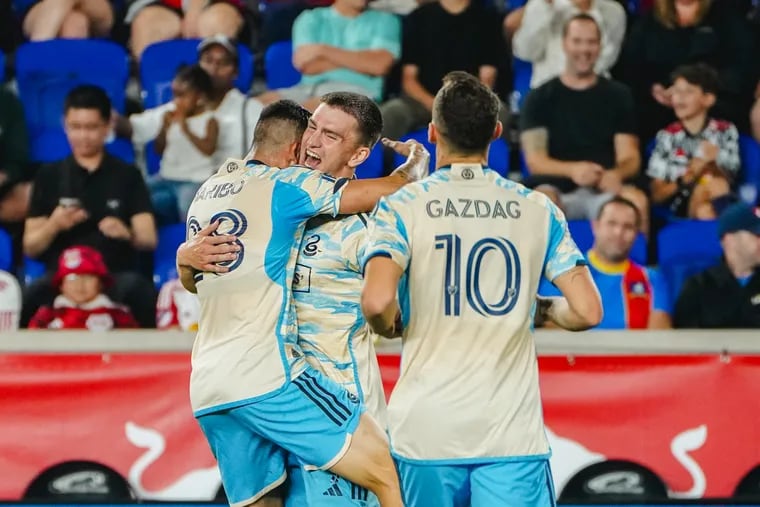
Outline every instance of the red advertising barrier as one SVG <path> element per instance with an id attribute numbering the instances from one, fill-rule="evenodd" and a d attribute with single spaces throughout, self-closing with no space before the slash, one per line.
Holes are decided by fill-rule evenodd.
<path id="1" fill-rule="evenodd" d="M 674 498 L 731 497 L 737 484 L 760 460 L 760 356 L 721 356 L 712 354 L 697 356 L 552 356 L 539 358 L 545 416 L 553 451 L 552 466 L 558 490 L 576 473 L 592 463 L 613 459 L 626 459 L 646 466 L 664 480 Z M 92 461 L 111 467 L 126 478 L 144 500 L 212 500 L 221 484 L 213 459 L 191 413 L 188 400 L 189 358 L 188 353 L 156 353 L 152 354 L 86 354 L 68 355 L 0 354 L 0 499 L 20 499 L 29 483 L 45 469 L 66 461 Z M 381 355 L 380 362 L 387 393 L 398 376 L 398 355 Z"/>

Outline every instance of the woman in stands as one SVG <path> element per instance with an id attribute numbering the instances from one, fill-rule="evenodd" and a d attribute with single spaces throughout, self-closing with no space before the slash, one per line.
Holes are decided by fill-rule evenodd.
<path id="1" fill-rule="evenodd" d="M 21 16 L 24 35 L 31 41 L 39 41 L 57 38 L 73 38 L 77 39 L 95 37 L 107 37 L 110 33 L 114 20 L 113 10 L 111 4 L 108 0 L 14 0 L 14 7 Z"/>

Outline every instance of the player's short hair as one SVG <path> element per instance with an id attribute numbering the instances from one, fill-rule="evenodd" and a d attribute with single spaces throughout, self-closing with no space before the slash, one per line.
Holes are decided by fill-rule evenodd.
<path id="1" fill-rule="evenodd" d="M 597 33 L 600 41 L 602 37 L 602 33 L 599 24 L 596 19 L 592 16 L 586 13 L 577 13 L 568 19 L 563 26 L 562 31 L 562 38 L 564 39 L 567 35 L 571 24 L 576 21 L 583 21 L 592 23 L 596 28 Z"/>
<path id="2" fill-rule="evenodd" d="M 712 67 L 704 63 L 697 63 L 695 64 L 681 65 L 674 70 L 671 75 L 671 83 L 673 83 L 678 79 L 683 79 L 692 85 L 698 86 L 704 93 L 717 95 L 719 86 L 719 76 L 716 70 Z"/>
<path id="3" fill-rule="evenodd" d="M 67 95 L 64 102 L 64 115 L 71 109 L 95 109 L 105 121 L 109 121 L 111 117 L 111 103 L 109 97 L 103 89 L 94 85 L 80 85 L 73 88 Z"/>
<path id="4" fill-rule="evenodd" d="M 379 108 L 375 102 L 367 96 L 351 92 L 333 92 L 323 95 L 320 100 L 320 103 L 336 108 L 355 118 L 357 122 L 360 135 L 360 145 L 365 146 L 371 149 L 378 141 L 383 128 L 383 124 L 382 115 Z"/>
<path id="5" fill-rule="evenodd" d="M 208 97 L 213 93 L 213 83 L 211 78 L 207 72 L 198 64 L 194 64 L 192 65 L 184 65 L 180 67 L 175 75 L 174 79 L 179 82 L 186 84 L 189 88 L 202 94 Z"/>
<path id="6" fill-rule="evenodd" d="M 450 146 L 452 151 L 463 154 L 473 154 L 485 151 L 492 140 L 501 104 L 496 94 L 469 73 L 458 71 L 447 73 L 443 80 L 443 85 L 435 97 L 432 113 L 432 120 L 438 132 Z"/>
<path id="7" fill-rule="evenodd" d="M 268 105 L 262 110 L 254 130 L 253 146 L 262 147 L 274 147 L 296 141 L 300 141 L 307 127 L 311 113 L 296 102 L 289 100 L 279 100 Z"/>
<path id="8" fill-rule="evenodd" d="M 597 213 L 597 220 L 601 219 L 603 215 L 605 210 L 608 206 L 614 204 L 618 204 L 627 207 L 634 211 L 635 219 L 635 224 L 637 228 L 641 226 L 641 214 L 639 210 L 633 202 L 623 197 L 619 196 L 615 196 L 605 202 L 599 209 Z"/>

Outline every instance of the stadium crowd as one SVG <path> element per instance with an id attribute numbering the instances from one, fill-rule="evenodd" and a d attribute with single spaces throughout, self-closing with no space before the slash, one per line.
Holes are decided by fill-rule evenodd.
<path id="1" fill-rule="evenodd" d="M 422 139 L 442 77 L 455 69 L 470 73 L 499 94 L 504 135 L 494 143 L 490 164 L 510 177 L 545 193 L 565 212 L 580 247 L 585 251 L 606 308 L 601 328 L 760 328 L 760 143 L 760 4 L 749 0 L 533 0 L 490 3 L 484 0 L 259 0 L 13 0 L 0 11 L 0 48 L 5 56 L 4 88 L 0 89 L 0 269 L 0 330 L 19 327 L 108 329 L 126 327 L 195 329 L 199 303 L 175 280 L 174 251 L 184 237 L 184 216 L 199 187 L 228 158 L 246 154 L 261 108 L 280 98 L 292 99 L 312 111 L 324 93 L 352 90 L 380 103 L 385 137 Z M 130 60 L 125 81 L 109 80 L 95 59 L 81 76 L 83 54 L 32 53 L 28 48 L 63 39 L 107 40 Z M 358 176 L 388 173 L 397 159 L 380 145 Z M 194 61 L 157 58 L 160 47 L 187 38 Z M 157 98 L 148 71 L 157 66 L 166 74 Z M 41 108 L 61 113 L 51 126 L 39 127 Z M 31 60 L 38 74 L 22 77 Z M 545 282 L 541 294 L 551 294 L 555 287 Z M 681 257 L 666 255 L 674 243 Z M 39 83 L 59 73 L 46 88 Z M 497 155 L 495 143 L 509 147 Z"/>

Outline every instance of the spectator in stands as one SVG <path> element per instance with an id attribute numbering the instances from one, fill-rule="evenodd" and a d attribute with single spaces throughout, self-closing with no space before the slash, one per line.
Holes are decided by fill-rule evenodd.
<path id="1" fill-rule="evenodd" d="M 198 64 L 181 68 L 176 75 L 172 83 L 174 110 L 164 112 L 163 124 L 154 142 L 155 149 L 162 156 L 159 174 L 149 185 L 156 219 L 159 226 L 167 225 L 185 221 L 187 211 L 199 187 L 217 168 L 218 164 L 214 157 L 218 144 L 219 126 L 210 107 L 210 98 L 213 92 L 213 85 L 209 76 Z"/>
<path id="2" fill-rule="evenodd" d="M 254 99 L 250 99 L 233 86 L 238 70 L 238 54 L 236 46 L 230 39 L 222 35 L 216 35 L 203 40 L 198 47 L 200 67 L 210 75 L 213 86 L 213 91 L 210 104 L 219 127 L 218 144 L 216 152 L 221 158 L 216 165 L 220 165 L 227 156 L 239 157 L 248 152 L 254 127 L 257 121 L 262 108 L 261 103 Z M 175 108 L 174 101 L 133 115 L 127 119 L 119 116 L 115 116 L 115 125 L 117 134 L 131 139 L 135 145 L 142 146 L 157 137 L 162 127 L 165 113 Z"/>
<path id="3" fill-rule="evenodd" d="M 680 65 L 703 62 L 717 69 L 721 79 L 715 109 L 715 115 L 729 120 L 745 131 L 755 76 L 754 69 L 756 59 L 753 53 L 753 42 L 746 20 L 733 9 L 719 8 L 722 2 L 707 0 L 656 0 L 652 11 L 642 16 L 634 26 L 624 48 L 622 72 L 624 81 L 632 86 L 636 100 L 640 135 L 643 140 L 651 139 L 661 127 L 674 121 L 669 76 Z"/>
<path id="4" fill-rule="evenodd" d="M 13 0 L 18 14 L 22 19 L 23 34 L 31 41 L 40 41 L 58 38 L 81 39 L 93 37 L 108 37 L 114 23 L 114 14 L 112 6 L 109 0 Z"/>
<path id="5" fill-rule="evenodd" d="M 658 132 L 654 149 L 649 161 L 647 174 L 651 177 L 651 198 L 653 203 L 668 206 L 673 216 L 703 219 L 714 219 L 716 215 L 715 207 L 725 206 L 731 197 L 731 185 L 738 173 L 740 167 L 738 131 L 732 123 L 709 117 L 709 111 L 715 102 L 718 86 L 718 77 L 716 71 L 705 64 L 680 66 L 672 75 L 673 85 L 670 90 L 672 105 L 678 121 Z"/>
<path id="6" fill-rule="evenodd" d="M 28 208 L 30 186 L 28 182 L 31 176 L 29 172 L 29 141 L 22 104 L 14 94 L 4 88 L 0 87 L 0 223 L 12 223 L 24 221 Z"/>
<path id="7" fill-rule="evenodd" d="M 414 130 L 425 126 L 430 122 L 433 98 L 441 87 L 443 76 L 454 70 L 463 70 L 479 78 L 482 83 L 491 88 L 496 87 L 497 69 L 508 54 L 501 33 L 500 16 L 483 6 L 482 2 L 467 0 L 441 0 L 421 5 L 408 16 L 405 23 L 401 61 L 401 96 L 390 100 L 379 106 L 383 116 L 383 136 L 396 139 Z M 504 126 L 508 125 L 507 108 L 502 106 L 499 118 Z"/>
<path id="8" fill-rule="evenodd" d="M 131 36 L 130 43 L 133 56 L 139 61 L 142 53 L 146 47 L 153 43 L 176 38 L 207 38 L 220 33 L 231 39 L 248 40 L 244 34 L 245 20 L 245 0 L 129 0 L 129 5 L 124 21 L 130 25 Z"/>
<path id="9" fill-rule="evenodd" d="M 49 273 L 26 288 L 23 323 L 40 306 L 52 301 L 51 279 L 60 255 L 65 249 L 75 245 L 91 246 L 102 254 L 115 282 L 110 294 L 115 300 L 127 304 L 143 327 L 155 327 L 155 290 L 151 281 L 135 271 L 138 251 L 151 251 L 156 247 L 157 237 L 148 190 L 140 172 L 105 152 L 104 147 L 109 131 L 111 104 L 102 88 L 90 85 L 82 85 L 73 89 L 64 100 L 64 128 L 73 154 L 63 160 L 40 169 L 34 181 L 29 217 L 26 222 L 23 240 L 24 250 L 29 257 L 41 259 L 47 266 Z"/>
<path id="10" fill-rule="evenodd" d="M 160 289 L 158 299 L 156 320 L 158 329 L 177 329 L 185 331 L 197 331 L 200 308 L 199 302 L 196 295 L 189 292 L 184 288 L 178 279 L 174 279 L 165 283 Z"/>
<path id="11" fill-rule="evenodd" d="M 595 18 L 582 13 L 574 16 L 565 24 L 563 42 L 566 59 L 565 69 L 561 75 L 532 90 L 527 96 L 521 112 L 521 142 L 531 176 L 526 183 L 530 185 L 547 184 L 553 185 L 569 219 L 591 219 L 597 216 L 600 206 L 614 195 L 621 195 L 634 202 L 641 215 L 642 232 L 648 231 L 648 202 L 645 194 L 633 186 L 625 183 L 638 175 L 640 164 L 638 140 L 636 136 L 632 97 L 627 88 L 619 83 L 597 75 L 595 68 L 600 49 L 601 35 Z"/>
<path id="12" fill-rule="evenodd" d="M 312 9 L 300 13 L 293 26 L 293 64 L 303 75 L 301 81 L 293 87 L 266 92 L 257 98 L 263 103 L 268 104 L 281 99 L 293 100 L 312 110 L 316 108 L 322 95 L 334 91 L 352 91 L 380 101 L 383 95 L 384 78 L 399 55 L 401 48 L 401 31 L 399 19 L 394 15 L 384 12 L 367 9 L 367 0 L 335 0 L 332 6 Z"/>
<path id="13" fill-rule="evenodd" d="M 727 208 L 719 217 L 718 229 L 724 254 L 722 261 L 717 265 L 687 280 L 675 305 L 674 324 L 676 328 L 760 328 L 760 209 L 755 209 L 744 203 L 736 203 Z"/>
<path id="14" fill-rule="evenodd" d="M 568 19 L 579 13 L 584 13 L 594 18 L 602 33 L 601 52 L 595 64 L 596 73 L 609 78 L 609 71 L 616 62 L 622 46 L 626 28 L 626 13 L 622 6 L 614 0 L 529 0 L 524 9 L 524 17 L 512 40 L 512 47 L 514 56 L 532 63 L 531 89 L 561 74 L 565 67 L 565 55 L 563 51 L 563 30 Z"/>
<path id="15" fill-rule="evenodd" d="M 60 256 L 58 269 L 51 283 L 59 293 L 51 305 L 39 307 L 29 323 L 29 329 L 86 329 L 92 331 L 106 331 L 117 328 L 134 328 L 139 327 L 128 308 L 115 303 L 103 293 L 104 288 L 112 283 L 111 277 L 99 252 L 90 247 L 78 246 L 65 249 Z"/>
<path id="16" fill-rule="evenodd" d="M 17 330 L 19 326 L 22 304 L 22 297 L 21 288 L 15 277 L 11 274 L 5 271 L 0 270 L 0 333 Z"/>
<path id="17" fill-rule="evenodd" d="M 611 329 L 665 329 L 671 327 L 671 303 L 665 283 L 657 271 L 641 266 L 630 259 L 630 254 L 640 229 L 641 218 L 638 208 L 630 201 L 621 197 L 614 197 L 601 206 L 597 219 L 593 222 L 594 244 L 587 256 L 592 275 L 602 296 L 604 311 L 604 318 L 598 328 Z"/>

